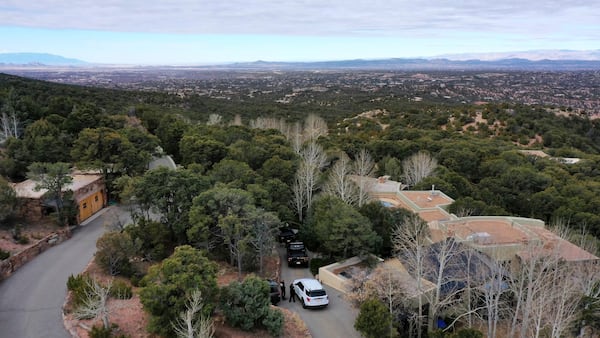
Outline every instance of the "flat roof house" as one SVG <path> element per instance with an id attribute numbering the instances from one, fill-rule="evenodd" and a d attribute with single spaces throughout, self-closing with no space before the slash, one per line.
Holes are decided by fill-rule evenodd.
<path id="1" fill-rule="evenodd" d="M 77 220 L 78 224 L 87 219 L 107 205 L 107 200 L 106 189 L 103 177 L 101 174 L 76 172 L 71 175 L 73 181 L 63 191 L 73 191 L 73 197 L 78 206 L 78 213 Z M 36 182 L 30 179 L 13 185 L 15 191 L 18 199 L 17 215 L 29 221 L 39 221 L 55 208 L 55 202 L 46 200 L 43 197 L 47 189 L 35 190 Z"/>
<path id="2" fill-rule="evenodd" d="M 403 190 L 402 183 L 391 181 L 386 176 L 378 178 L 369 178 L 369 194 L 372 198 L 380 201 L 387 206 L 407 209 L 417 214 L 428 223 L 430 234 L 429 240 L 433 244 L 451 238 L 470 246 L 487 255 L 497 260 L 504 261 L 520 261 L 526 258 L 531 243 L 537 243 L 540 248 L 548 253 L 553 252 L 566 262 L 575 262 L 595 260 L 599 258 L 548 230 L 542 220 L 521 217 L 499 216 L 481 216 L 459 217 L 449 213 L 445 208 L 455 201 L 439 190 L 416 191 Z"/>

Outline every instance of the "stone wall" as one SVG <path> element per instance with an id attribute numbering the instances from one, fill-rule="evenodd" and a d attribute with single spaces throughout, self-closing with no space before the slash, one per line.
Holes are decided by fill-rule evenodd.
<path id="1" fill-rule="evenodd" d="M 48 235 L 31 246 L 19 252 L 0 262 L 0 281 L 10 276 L 12 273 L 44 251 L 53 246 L 69 238 L 70 236 L 70 230 L 67 228 Z"/>
<path id="2" fill-rule="evenodd" d="M 18 198 L 17 205 L 16 215 L 23 218 L 28 221 L 33 222 L 40 221 L 43 217 L 43 207 L 40 199 L 24 198 Z"/>

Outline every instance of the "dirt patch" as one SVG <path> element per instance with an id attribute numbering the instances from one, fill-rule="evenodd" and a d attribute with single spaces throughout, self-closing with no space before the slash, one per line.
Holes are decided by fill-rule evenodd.
<path id="1" fill-rule="evenodd" d="M 275 307 L 284 314 L 284 328 L 282 337 L 291 338 L 308 338 L 312 337 L 304 322 L 297 313 L 288 310 L 283 308 Z M 256 330 L 252 332 L 248 332 L 225 325 L 223 316 L 219 316 L 215 318 L 215 338 L 261 338 L 270 336 L 266 330 Z"/>
<path id="2" fill-rule="evenodd" d="M 336 275 L 342 274 L 344 272 L 350 275 L 351 275 L 357 271 L 363 270 L 369 268 L 369 266 L 366 262 L 362 261 L 360 262 L 355 264 L 342 267 L 333 270 L 333 273 Z"/>
<path id="3" fill-rule="evenodd" d="M 62 229 L 49 220 L 45 220 L 40 222 L 30 223 L 24 223 L 16 222 L 11 226 L 0 226 L 0 249 L 7 252 L 14 254 L 24 250 L 34 245 L 39 240 L 58 230 Z M 16 224 L 20 224 L 20 238 L 26 238 L 27 243 L 15 240 L 13 234 L 13 230 Z"/>
<path id="4" fill-rule="evenodd" d="M 131 299 L 110 299 L 107 303 L 109 311 L 109 322 L 118 326 L 117 334 L 123 334 L 128 337 L 135 338 L 153 338 L 158 336 L 146 332 L 146 326 L 148 325 L 149 315 L 144 311 L 138 294 L 139 288 L 132 287 L 133 295 Z M 102 325 L 100 318 L 85 320 L 76 319 L 73 314 L 73 309 L 71 303 L 71 293 L 69 292 L 65 303 L 64 310 L 65 314 L 64 318 L 65 326 L 74 337 L 87 338 L 92 327 Z M 100 267 L 92 260 L 82 273 L 87 273 L 102 284 L 106 284 L 111 281 L 121 280 L 131 286 L 128 279 L 121 277 L 114 277 L 104 273 Z"/>

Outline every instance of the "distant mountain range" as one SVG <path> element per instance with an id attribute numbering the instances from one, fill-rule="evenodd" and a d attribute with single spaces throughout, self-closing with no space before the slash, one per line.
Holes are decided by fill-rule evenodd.
<path id="1" fill-rule="evenodd" d="M 219 68 L 240 69 L 258 69 L 297 70 L 341 70 L 345 69 L 386 70 L 507 70 L 600 70 L 600 60 L 541 60 L 535 61 L 517 58 L 495 60 L 491 61 L 473 60 L 428 59 L 422 58 L 410 59 L 394 58 L 393 59 L 371 60 L 364 60 L 360 59 L 354 60 L 311 62 L 270 62 L 260 61 L 248 63 L 236 63 Z"/>
<path id="2" fill-rule="evenodd" d="M 11 65 L 27 65 L 66 66 L 81 66 L 89 64 L 81 60 L 70 58 L 66 58 L 62 56 L 43 53 L 0 53 L 0 64 Z"/>
<path id="3" fill-rule="evenodd" d="M 504 59 L 526 59 L 531 61 L 550 60 L 575 60 L 600 61 L 600 50 L 586 50 L 582 51 L 576 50 L 532 50 L 530 51 L 504 52 L 490 53 L 472 53 L 450 54 L 440 55 L 434 58 L 447 59 L 457 61 L 473 60 L 475 59 L 483 61 L 492 61 Z"/>
<path id="4" fill-rule="evenodd" d="M 495 53 L 457 54 L 442 55 L 435 57 L 411 58 L 368 59 L 308 62 L 270 62 L 264 61 L 233 63 L 224 65 L 204 66 L 185 66 L 184 68 L 192 67 L 196 69 L 205 68 L 209 69 L 256 70 L 340 70 L 348 69 L 383 70 L 523 70 L 600 70 L 600 50 L 579 51 L 567 50 L 537 50 L 534 51 Z M 0 66 L 8 67 L 15 66 L 32 66 L 41 67 L 45 66 L 94 67 L 111 67 L 111 65 L 105 65 L 91 64 L 84 61 L 50 54 L 34 53 L 0 53 Z M 162 66 L 168 68 L 181 68 L 174 66 Z"/>

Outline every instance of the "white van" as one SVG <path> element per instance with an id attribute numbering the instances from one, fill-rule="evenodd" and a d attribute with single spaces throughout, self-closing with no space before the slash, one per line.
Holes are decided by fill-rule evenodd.
<path id="1" fill-rule="evenodd" d="M 301 279 L 293 280 L 294 289 L 296 294 L 301 302 L 302 302 L 303 308 L 314 307 L 325 307 L 329 304 L 329 300 L 326 291 L 318 280 L 314 279 L 306 278 Z"/>

